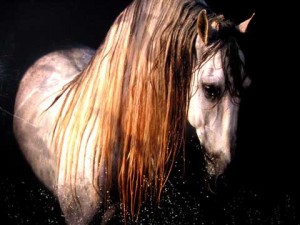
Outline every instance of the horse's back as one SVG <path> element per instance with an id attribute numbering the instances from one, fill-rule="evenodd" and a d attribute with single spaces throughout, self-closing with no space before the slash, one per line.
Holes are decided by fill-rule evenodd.
<path id="1" fill-rule="evenodd" d="M 95 52 L 88 48 L 74 48 L 71 49 L 53 52 L 46 55 L 38 60 L 27 70 L 20 83 L 16 98 L 15 107 L 14 132 L 20 148 L 34 171 L 41 181 L 51 190 L 55 192 L 56 180 L 57 158 L 55 154 L 50 151 L 50 146 L 57 114 L 58 114 L 65 96 L 61 92 L 66 84 L 75 78 L 85 67 Z M 57 97 L 61 95 L 59 99 Z"/>

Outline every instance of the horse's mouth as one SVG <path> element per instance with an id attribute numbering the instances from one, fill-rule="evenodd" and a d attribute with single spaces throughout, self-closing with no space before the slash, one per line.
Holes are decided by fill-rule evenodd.
<path id="1" fill-rule="evenodd" d="M 204 153 L 205 165 L 207 174 L 211 177 L 217 177 L 222 174 L 223 174 L 227 167 L 230 161 L 226 155 L 220 151 L 217 153 L 208 153 L 206 150 Z"/>

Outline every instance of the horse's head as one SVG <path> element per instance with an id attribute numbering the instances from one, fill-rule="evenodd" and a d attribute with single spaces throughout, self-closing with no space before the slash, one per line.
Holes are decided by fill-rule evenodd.
<path id="1" fill-rule="evenodd" d="M 248 20 L 238 26 L 234 26 L 223 20 L 222 15 L 213 19 L 208 19 L 206 15 L 206 11 L 201 11 L 197 21 L 198 31 L 198 36 L 196 42 L 197 59 L 200 64 L 194 71 L 191 82 L 191 95 L 189 104 L 188 119 L 190 123 L 196 130 L 200 142 L 204 150 L 207 172 L 211 175 L 218 175 L 222 173 L 231 159 L 231 156 L 236 144 L 236 136 L 240 96 L 240 91 L 250 85 L 250 80 L 246 76 L 243 67 L 244 63 L 244 56 L 237 44 L 231 37 L 236 32 L 244 32 L 250 20 Z"/>

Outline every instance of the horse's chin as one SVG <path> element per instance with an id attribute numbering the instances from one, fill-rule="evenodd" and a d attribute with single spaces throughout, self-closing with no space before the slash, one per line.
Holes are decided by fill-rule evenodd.
<path id="1" fill-rule="evenodd" d="M 208 176 L 217 178 L 218 177 L 224 173 L 230 162 L 230 157 L 229 157 L 222 152 L 215 153 L 211 153 L 205 152 L 204 154 L 206 171 Z"/>
<path id="2" fill-rule="evenodd" d="M 222 154 L 210 154 L 206 152 L 204 155 L 205 161 L 205 173 L 204 178 L 206 190 L 207 190 L 213 193 L 219 192 L 221 190 L 225 187 L 226 187 L 226 170 L 230 162 L 230 159 L 229 159 Z"/>

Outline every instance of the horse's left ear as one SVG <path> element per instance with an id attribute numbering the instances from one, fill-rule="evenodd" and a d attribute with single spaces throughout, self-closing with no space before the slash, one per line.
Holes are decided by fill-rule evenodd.
<path id="1" fill-rule="evenodd" d="M 200 37 L 205 46 L 207 45 L 208 41 L 208 22 L 206 10 L 201 10 L 198 17 L 197 22 L 197 28 L 198 34 Z"/>
<path id="2" fill-rule="evenodd" d="M 254 17 L 255 13 L 253 13 L 251 17 L 248 19 L 242 22 L 238 25 L 236 27 L 239 32 L 244 33 L 246 32 L 249 24 L 253 17 Z"/>

